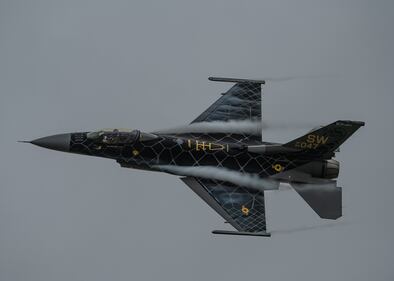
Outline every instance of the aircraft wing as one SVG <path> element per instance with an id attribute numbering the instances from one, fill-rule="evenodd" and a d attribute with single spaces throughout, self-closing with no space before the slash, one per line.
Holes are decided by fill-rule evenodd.
<path id="1" fill-rule="evenodd" d="M 236 84 L 225 93 L 221 97 L 199 116 L 194 121 L 193 119 L 192 124 L 198 122 L 205 122 L 222 121 L 226 122 L 231 121 L 250 121 L 261 122 L 261 84 L 265 83 L 264 81 L 224 78 L 210 77 L 209 79 L 213 81 L 236 82 Z"/>
<path id="2" fill-rule="evenodd" d="M 258 236 L 270 236 L 266 231 L 265 207 L 264 192 L 250 189 L 227 182 L 195 177 L 185 177 L 181 180 L 185 183 L 199 196 L 238 231 L 213 231 L 213 233 L 218 234 L 253 235 Z"/>
<path id="3" fill-rule="evenodd" d="M 255 80 L 231 78 L 208 77 L 210 81 L 231 82 L 236 84 L 226 92 L 222 96 L 200 115 L 196 119 L 192 121 L 188 128 L 181 133 L 177 132 L 172 132 L 167 130 L 167 133 L 174 134 L 180 137 L 191 138 L 211 141 L 252 145 L 256 145 L 261 144 L 262 139 L 261 128 L 261 121 L 262 115 L 261 102 L 262 96 L 261 85 L 266 83 L 264 80 Z"/>

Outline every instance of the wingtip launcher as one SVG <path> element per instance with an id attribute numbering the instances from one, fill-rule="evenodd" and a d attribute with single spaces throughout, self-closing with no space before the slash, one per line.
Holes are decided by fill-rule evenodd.
<path id="1" fill-rule="evenodd" d="M 264 80 L 244 79 L 240 78 L 234 78 L 216 77 L 209 77 L 208 80 L 218 82 L 225 82 L 242 83 L 250 83 L 261 84 L 263 85 L 267 82 Z"/>
<path id="2" fill-rule="evenodd" d="M 232 235 L 245 236 L 255 236 L 266 237 L 270 237 L 271 235 L 270 233 L 266 232 L 246 232 L 221 230 L 214 230 L 213 229 L 212 234 Z"/>

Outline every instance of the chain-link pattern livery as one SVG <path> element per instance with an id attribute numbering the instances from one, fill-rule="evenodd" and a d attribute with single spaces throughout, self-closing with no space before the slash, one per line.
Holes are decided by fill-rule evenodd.
<path id="1" fill-rule="evenodd" d="M 180 131 L 157 133 L 146 133 L 136 130 L 123 130 L 113 129 L 57 135 L 41 138 L 31 142 L 36 145 L 52 149 L 81 154 L 114 159 L 123 167 L 164 172 L 182 176 L 182 180 L 200 197 L 238 231 L 237 235 L 252 235 L 267 236 L 264 195 L 264 190 L 277 188 L 280 182 L 292 183 L 295 189 L 321 218 L 336 219 L 342 215 L 342 203 L 341 190 L 332 179 L 338 176 L 339 162 L 332 158 L 337 148 L 360 127 L 365 124 L 362 122 L 341 120 L 313 131 L 284 145 L 262 142 L 260 126 L 255 131 L 255 124 L 261 124 L 261 85 L 265 81 L 228 78 L 209 78 L 214 81 L 235 82 L 236 84 L 198 117 L 189 126 L 186 131 Z M 246 124 L 253 130 L 242 130 L 241 124 Z M 214 231 L 214 233 L 235 234 L 228 231 Z M 222 130 L 231 125 L 233 130 Z M 266 188 L 267 183 L 273 183 L 272 187 Z"/>
<path id="2" fill-rule="evenodd" d="M 182 180 L 205 201 L 213 207 L 218 213 L 225 212 L 223 216 L 231 225 L 239 231 L 252 232 L 261 232 L 266 231 L 264 192 L 263 191 L 251 189 L 243 186 L 238 186 L 228 182 L 222 181 L 199 178 L 183 178 Z M 210 201 L 210 196 L 216 201 L 214 202 Z"/>
<path id="3" fill-rule="evenodd" d="M 236 120 L 240 121 L 244 120 L 257 121 L 261 122 L 261 85 L 253 83 L 237 83 L 228 91 L 205 111 L 191 123 L 203 122 L 222 121 L 232 121 Z"/>

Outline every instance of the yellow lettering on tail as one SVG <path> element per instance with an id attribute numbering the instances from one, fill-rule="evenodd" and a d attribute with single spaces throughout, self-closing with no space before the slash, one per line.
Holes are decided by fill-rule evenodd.
<path id="1" fill-rule="evenodd" d="M 312 143 L 315 143 L 315 140 L 316 136 L 311 134 L 312 135 L 308 135 L 307 138 L 306 142 L 314 144 Z"/>
<path id="2" fill-rule="evenodd" d="M 316 138 L 318 144 L 326 144 L 328 140 L 328 137 L 321 136 L 317 135 Z"/>

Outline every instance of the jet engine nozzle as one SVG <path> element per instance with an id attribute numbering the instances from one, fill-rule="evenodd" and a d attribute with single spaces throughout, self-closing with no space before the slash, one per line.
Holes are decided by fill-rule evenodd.
<path id="1" fill-rule="evenodd" d="M 328 179 L 334 179 L 338 177 L 339 173 L 340 166 L 339 162 L 333 159 L 328 159 L 330 160 L 314 161 L 310 162 L 296 169 L 311 175 L 312 177 Z"/>
<path id="2" fill-rule="evenodd" d="M 338 178 L 340 165 L 338 161 L 333 159 L 328 160 L 324 161 L 323 178 L 331 179 L 336 178 Z"/>

